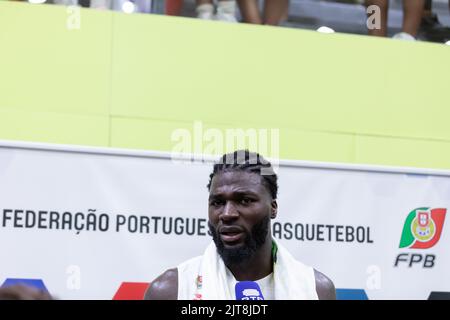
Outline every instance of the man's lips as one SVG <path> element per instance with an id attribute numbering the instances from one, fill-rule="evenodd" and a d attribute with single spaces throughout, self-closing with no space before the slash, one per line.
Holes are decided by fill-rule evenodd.
<path id="1" fill-rule="evenodd" d="M 219 233 L 221 238 L 224 242 L 235 242 L 241 239 L 244 234 L 244 232 L 241 228 L 233 226 L 225 226 L 219 229 Z"/>
<path id="2" fill-rule="evenodd" d="M 242 231 L 241 233 L 225 234 L 220 234 L 220 236 L 223 242 L 230 243 L 235 242 L 241 239 L 243 235 Z"/>

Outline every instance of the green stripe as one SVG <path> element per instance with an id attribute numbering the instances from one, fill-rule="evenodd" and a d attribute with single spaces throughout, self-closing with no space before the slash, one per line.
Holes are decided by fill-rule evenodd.
<path id="1" fill-rule="evenodd" d="M 277 254 L 278 248 L 275 242 L 273 240 L 272 245 L 272 256 L 274 264 L 277 262 Z"/>

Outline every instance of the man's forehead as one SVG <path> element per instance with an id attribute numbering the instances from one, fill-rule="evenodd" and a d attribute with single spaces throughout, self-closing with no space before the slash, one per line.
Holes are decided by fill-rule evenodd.
<path id="1" fill-rule="evenodd" d="M 262 178 L 259 174 L 255 173 L 248 172 L 242 171 L 227 171 L 225 172 L 221 172 L 215 175 L 212 180 L 211 187 L 211 192 L 215 191 L 219 191 L 222 189 L 230 189 L 230 188 L 243 191 L 246 190 L 258 192 L 264 187 L 263 183 Z"/>

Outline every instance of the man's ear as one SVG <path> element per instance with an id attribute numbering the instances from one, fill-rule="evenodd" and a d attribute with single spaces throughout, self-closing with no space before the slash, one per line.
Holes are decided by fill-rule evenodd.
<path id="1" fill-rule="evenodd" d="M 276 200 L 274 200 L 276 199 L 272 200 L 271 205 L 272 208 L 271 219 L 275 219 L 277 215 L 278 209 L 278 205 Z"/>

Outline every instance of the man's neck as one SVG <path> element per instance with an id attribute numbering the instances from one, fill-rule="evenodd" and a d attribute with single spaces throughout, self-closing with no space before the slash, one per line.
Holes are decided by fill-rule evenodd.
<path id="1" fill-rule="evenodd" d="M 237 281 L 255 281 L 263 278 L 273 272 L 272 244 L 271 238 L 270 241 L 266 241 L 266 243 L 249 259 L 241 263 L 227 266 L 234 276 Z"/>

